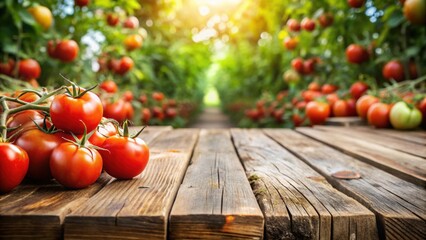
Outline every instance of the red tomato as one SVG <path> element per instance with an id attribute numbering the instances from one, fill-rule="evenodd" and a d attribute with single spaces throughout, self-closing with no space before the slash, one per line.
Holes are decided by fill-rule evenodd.
<path id="1" fill-rule="evenodd" d="M 339 96 L 335 93 L 330 93 L 332 94 L 327 94 L 326 97 L 326 99 L 331 108 L 333 108 L 333 105 L 339 100 Z"/>
<path id="2" fill-rule="evenodd" d="M 90 91 L 78 98 L 75 98 L 67 94 L 60 94 L 55 96 L 50 107 L 50 113 L 53 124 L 59 129 L 77 134 L 83 134 L 86 126 L 88 132 L 93 131 L 97 127 L 101 120 L 103 115 L 103 109 L 101 101 L 97 95 Z"/>
<path id="3" fill-rule="evenodd" d="M 111 136 L 113 137 L 107 138 L 101 148 L 108 150 L 106 151 L 101 151 L 102 158 L 104 162 L 104 170 L 110 175 L 118 179 L 131 179 L 136 176 L 140 174 L 145 168 L 148 162 L 149 158 L 149 148 L 142 139 L 138 138 L 134 138 L 118 136 Z"/>
<path id="4" fill-rule="evenodd" d="M 308 18 L 304 18 L 301 23 L 301 27 L 305 30 L 310 32 L 314 30 L 315 28 L 315 23 L 312 19 Z"/>
<path id="5" fill-rule="evenodd" d="M 393 79 L 398 82 L 403 80 L 405 79 L 404 68 L 401 62 L 397 60 L 392 60 L 385 64 L 382 70 L 383 77 L 386 79 Z"/>
<path id="6" fill-rule="evenodd" d="M 339 117 L 345 117 L 354 116 L 356 115 L 355 102 L 353 99 L 350 99 L 346 100 L 340 100 L 336 101 L 333 105 L 333 112 L 334 116 Z"/>
<path id="7" fill-rule="evenodd" d="M 413 24 L 422 25 L 426 25 L 426 1 L 422 0 L 406 0 L 403 7 L 403 13 L 407 20 Z"/>
<path id="8" fill-rule="evenodd" d="M 103 124 L 102 123 L 98 125 L 97 129 L 89 139 L 89 142 L 94 145 L 99 147 L 103 144 L 107 137 L 110 137 L 116 135 L 118 132 L 115 126 L 110 121 L 109 123 Z"/>
<path id="9" fill-rule="evenodd" d="M 157 101 L 161 102 L 164 98 L 164 94 L 161 92 L 153 92 L 152 94 L 152 98 Z"/>
<path id="10" fill-rule="evenodd" d="M 142 104 L 146 104 L 148 102 L 148 98 L 145 94 L 141 94 L 143 95 L 140 95 L 139 100 Z"/>
<path id="11" fill-rule="evenodd" d="M 363 46 L 355 44 L 350 44 L 346 49 L 346 53 L 347 61 L 351 63 L 358 64 L 368 61 L 369 57 L 369 55 L 367 51 Z"/>
<path id="12" fill-rule="evenodd" d="M 166 119 L 167 118 L 168 118 L 172 119 L 176 117 L 177 116 L 177 112 L 176 108 L 167 108 L 165 112 Z"/>
<path id="13" fill-rule="evenodd" d="M 165 116 L 164 115 L 163 109 L 157 106 L 156 106 L 152 108 L 153 117 L 159 119 L 161 121 L 163 120 Z"/>
<path id="14" fill-rule="evenodd" d="M 104 117 L 114 119 L 119 122 L 124 122 L 122 121 L 126 120 L 127 113 L 125 107 L 125 101 L 121 99 L 118 100 L 114 102 L 108 102 L 104 107 Z"/>
<path id="15" fill-rule="evenodd" d="M 116 83 L 112 80 L 107 80 L 103 82 L 99 85 L 100 88 L 106 92 L 110 93 L 114 93 L 118 91 L 118 87 Z"/>
<path id="16" fill-rule="evenodd" d="M 293 38 L 288 37 L 284 39 L 284 45 L 288 50 L 292 50 L 296 48 L 298 44 L 298 42 L 297 38 L 293 37 Z"/>
<path id="17" fill-rule="evenodd" d="M 425 128 L 426 126 L 426 97 L 425 97 L 417 104 L 417 108 L 421 111 L 422 115 L 422 124 Z"/>
<path id="18" fill-rule="evenodd" d="M 117 14 L 115 13 L 108 13 L 107 16 L 107 24 L 110 26 L 116 26 L 119 22 L 119 18 Z"/>
<path id="19" fill-rule="evenodd" d="M 325 122 L 326 120 L 330 115 L 330 107 L 327 103 L 312 101 L 307 104 L 307 105 L 305 110 L 306 114 L 312 125 L 321 124 Z"/>
<path id="20" fill-rule="evenodd" d="M 142 46 L 143 38 L 138 34 L 133 34 L 128 36 L 127 36 L 124 41 L 124 44 L 127 50 L 130 51 L 134 50 L 141 47 Z"/>
<path id="21" fill-rule="evenodd" d="M 123 94 L 123 99 L 128 102 L 131 102 L 133 99 L 133 94 L 132 92 L 128 90 L 129 91 L 125 91 Z"/>
<path id="22" fill-rule="evenodd" d="M 40 126 L 43 124 L 44 116 L 41 112 L 34 110 L 25 110 L 9 116 L 6 124 L 8 128 L 15 128 L 20 127 L 16 130 L 12 131 L 8 131 L 8 136 L 6 137 L 10 137 L 18 131 L 22 131 L 15 137 L 17 137 L 24 132 L 30 129 L 36 128 L 35 124 L 33 123 L 35 122 Z M 14 138 L 10 140 L 12 141 L 16 138 Z"/>
<path id="23" fill-rule="evenodd" d="M 51 153 L 57 146 L 65 141 L 60 133 L 52 134 L 45 133 L 37 128 L 35 128 L 24 132 L 18 137 L 16 141 L 16 145 L 20 147 L 26 151 L 29 157 L 29 166 L 27 174 L 27 177 L 37 180 L 49 180 L 53 177 L 51 175 L 49 162 Z"/>
<path id="24" fill-rule="evenodd" d="M 148 109 L 150 108 L 143 108 L 142 111 L 142 121 L 145 125 L 148 124 L 152 116 L 151 113 L 152 112 Z"/>
<path id="25" fill-rule="evenodd" d="M 320 15 L 318 19 L 319 23 L 320 23 L 321 27 L 325 28 L 333 24 L 334 19 L 333 14 L 329 13 L 324 13 Z"/>
<path id="26" fill-rule="evenodd" d="M 368 110 L 367 117 L 368 123 L 372 125 L 377 128 L 385 128 L 390 126 L 389 113 L 390 115 L 391 106 L 387 104 L 378 102 L 373 104 L 372 104 L 370 108 Z"/>
<path id="27" fill-rule="evenodd" d="M 287 22 L 287 27 L 288 27 L 290 31 L 296 32 L 300 31 L 301 27 L 299 22 L 295 19 L 289 19 Z"/>
<path id="28" fill-rule="evenodd" d="M 20 147 L 10 143 L 0 143 L 0 192 L 9 192 L 21 183 L 27 172 L 29 164 L 28 154 Z"/>
<path id="29" fill-rule="evenodd" d="M 127 73 L 128 71 L 132 69 L 134 64 L 133 60 L 129 57 L 125 56 L 126 57 L 122 57 L 120 60 L 118 67 L 115 72 L 118 74 L 123 75 Z"/>
<path id="30" fill-rule="evenodd" d="M 307 102 L 313 101 L 314 100 L 317 98 L 322 96 L 322 94 L 320 92 L 308 90 L 307 91 L 303 91 L 302 94 L 303 99 Z"/>
<path id="31" fill-rule="evenodd" d="M 349 89 L 351 96 L 355 99 L 359 99 L 365 93 L 366 93 L 369 88 L 369 87 L 366 83 L 358 81 L 351 85 L 350 90 Z"/>
<path id="32" fill-rule="evenodd" d="M 315 82 L 311 82 L 308 86 L 308 90 L 315 91 L 321 91 L 321 87 L 319 83 L 314 81 Z"/>
<path id="33" fill-rule="evenodd" d="M 131 120 L 133 119 L 134 113 L 134 109 L 131 103 L 132 102 L 125 101 L 124 106 L 124 110 L 126 114 L 126 119 Z"/>
<path id="34" fill-rule="evenodd" d="M 120 67 L 121 59 L 109 59 L 107 63 L 107 68 L 111 71 L 115 72 L 115 74 L 116 72 L 117 74 L 120 69 Z"/>
<path id="35" fill-rule="evenodd" d="M 139 21 L 135 16 L 131 16 L 127 18 L 123 23 L 123 27 L 126 28 L 134 29 L 139 27 Z"/>
<path id="36" fill-rule="evenodd" d="M 301 110 L 305 108 L 307 104 L 307 102 L 303 101 L 299 102 L 294 106 L 298 109 Z"/>
<path id="37" fill-rule="evenodd" d="M 367 118 L 367 114 L 369 109 L 372 104 L 379 102 L 379 99 L 373 96 L 369 95 L 365 95 L 358 99 L 358 100 L 356 103 L 356 109 L 357 113 L 361 118 L 365 119 Z"/>
<path id="38" fill-rule="evenodd" d="M 297 127 L 301 125 L 303 123 L 305 119 L 303 118 L 298 114 L 293 114 L 292 116 L 292 120 L 295 127 Z"/>
<path id="39" fill-rule="evenodd" d="M 335 85 L 329 84 L 324 84 L 321 89 L 321 92 L 324 94 L 329 94 L 334 92 L 339 88 Z"/>
<path id="40" fill-rule="evenodd" d="M 46 47 L 48 55 L 52 58 L 55 59 L 57 58 L 56 49 L 56 47 L 58 43 L 58 41 L 49 40 Z"/>
<path id="41" fill-rule="evenodd" d="M 364 4 L 365 0 L 348 0 L 349 7 L 350 5 L 353 8 L 361 8 Z"/>
<path id="42" fill-rule="evenodd" d="M 41 72 L 41 68 L 39 64 L 36 60 L 32 59 L 24 59 L 26 60 L 19 61 L 18 64 L 18 75 L 25 79 L 30 79 L 37 78 L 40 76 Z"/>
<path id="43" fill-rule="evenodd" d="M 9 59 L 7 60 L 9 61 L 0 63 L 0 74 L 9 75 L 7 76 L 12 76 L 15 65 L 15 61 L 13 59 Z"/>
<path id="44" fill-rule="evenodd" d="M 87 6 L 89 4 L 90 0 L 75 0 L 75 5 L 81 7 Z"/>
<path id="45" fill-rule="evenodd" d="M 306 74 L 311 74 L 313 73 L 315 69 L 315 66 L 316 60 L 312 58 L 310 59 L 309 59 L 304 62 L 303 69 L 303 73 Z"/>
<path id="46" fill-rule="evenodd" d="M 304 67 L 304 62 L 303 58 L 298 57 L 298 58 L 293 59 L 291 62 L 292 68 L 298 72 L 299 73 L 303 73 Z"/>
<path id="47" fill-rule="evenodd" d="M 100 176 L 102 169 L 102 158 L 98 151 L 89 147 L 82 147 L 70 142 L 66 142 L 61 144 L 53 150 L 50 159 L 50 168 L 52 175 L 59 183 L 68 188 L 77 189 L 84 188 L 94 183 Z"/>
<path id="48" fill-rule="evenodd" d="M 79 48 L 78 44 L 73 40 L 62 40 L 56 45 L 55 54 L 56 58 L 57 58 L 63 62 L 70 62 L 76 59 L 77 55 L 78 57 Z"/>

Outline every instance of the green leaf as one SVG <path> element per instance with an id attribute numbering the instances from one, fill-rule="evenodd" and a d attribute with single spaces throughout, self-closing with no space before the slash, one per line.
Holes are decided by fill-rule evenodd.
<path id="1" fill-rule="evenodd" d="M 31 14 L 27 13 L 29 12 L 24 9 L 21 9 L 18 13 L 19 17 L 21 18 L 23 22 L 27 24 L 32 26 L 36 26 L 36 22 L 34 18 L 33 18 Z"/>
<path id="2" fill-rule="evenodd" d="M 399 26 L 404 20 L 405 18 L 402 13 L 402 12 L 397 11 L 393 13 L 391 17 L 387 22 L 387 25 L 392 28 Z"/>
<path id="3" fill-rule="evenodd" d="M 420 51 L 420 47 L 416 46 L 412 46 L 412 47 L 407 48 L 405 52 L 405 55 L 408 57 L 412 57 L 417 55 Z"/>

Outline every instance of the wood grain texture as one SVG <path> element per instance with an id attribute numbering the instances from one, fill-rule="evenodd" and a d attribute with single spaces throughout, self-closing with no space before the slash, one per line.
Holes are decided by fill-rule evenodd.
<path id="1" fill-rule="evenodd" d="M 150 143 L 157 137 L 164 132 L 173 130 L 174 129 L 170 126 L 147 126 L 139 136 L 139 138 L 143 139 L 146 143 Z M 131 133 L 135 133 L 141 130 L 143 128 L 140 126 L 133 126 L 129 128 L 129 129 Z"/>
<path id="2" fill-rule="evenodd" d="M 353 128 L 337 127 L 333 127 L 321 126 L 319 125 L 314 127 L 315 129 L 319 129 L 324 131 L 337 133 L 341 135 L 346 136 L 354 137 L 358 139 L 363 140 L 367 142 L 380 145 L 385 147 L 394 149 L 403 152 L 416 156 L 426 159 L 426 147 L 418 144 L 389 136 L 378 134 L 375 130 L 369 131 L 359 131 Z"/>
<path id="3" fill-rule="evenodd" d="M 344 126 L 342 127 L 357 126 L 366 125 L 366 122 L 361 119 L 362 118 L 356 117 L 330 117 L 329 119 L 328 117 L 325 123 L 326 125 L 335 126 Z"/>
<path id="4" fill-rule="evenodd" d="M 9 194 L 0 195 L 0 239 L 14 239 L 31 238 L 36 239 L 40 238 L 47 239 L 58 239 L 63 237 L 63 228 L 62 226 L 65 215 L 73 211 L 75 208 L 84 203 L 110 181 L 111 177 L 104 173 L 97 182 L 87 188 L 79 190 L 69 190 L 64 188 L 54 181 L 42 184 L 35 184 L 30 181 L 26 181 Z M 154 139 L 158 134 L 156 130 L 151 130 L 144 134 L 148 138 L 147 143 Z"/>
<path id="5" fill-rule="evenodd" d="M 378 225 L 381 239 L 425 239 L 426 227 L 426 189 L 398 178 L 384 171 L 357 160 L 335 149 L 292 130 L 266 130 L 266 133 L 287 149 L 302 159 L 312 167 L 323 175 L 333 186 L 362 203 L 377 215 Z M 348 170 L 360 173 L 362 178 L 353 180 L 343 180 L 332 177 L 332 174 L 342 170 Z"/>
<path id="6" fill-rule="evenodd" d="M 175 130 L 168 132 L 164 132 L 154 140 L 151 146 L 151 154 L 149 162 L 144 172 L 132 180 L 122 181 L 116 180 L 109 184 L 65 218 L 65 238 L 74 239 L 97 239 L 101 238 L 126 239 L 140 238 L 145 239 L 165 239 L 166 237 L 169 212 L 189 162 L 198 134 L 198 130 Z"/>
<path id="7" fill-rule="evenodd" d="M 380 168 L 406 180 L 426 187 L 426 162 L 423 158 L 415 156 L 377 144 L 365 140 L 354 136 L 345 136 L 331 132 L 328 132 L 317 129 L 307 128 L 298 128 L 297 130 L 302 133 L 334 147 L 346 153 L 370 164 Z"/>
<path id="8" fill-rule="evenodd" d="M 354 126 L 353 128 L 359 131 L 369 132 L 373 131 L 377 134 L 388 136 L 399 139 L 419 144 L 426 146 L 426 137 L 425 132 L 424 130 L 412 131 L 400 131 L 392 129 L 377 129 L 370 126 L 371 127 L 362 127 Z"/>
<path id="9" fill-rule="evenodd" d="M 355 239 L 378 239 L 374 214 L 357 202 L 333 188 L 323 177 L 302 161 L 290 153 L 274 141 L 266 136 L 259 130 L 241 130 L 233 129 L 231 133 L 237 150 L 251 181 L 259 203 L 265 215 L 265 236 L 269 239 Z"/>
<path id="10" fill-rule="evenodd" d="M 193 158 L 177 195 L 170 217 L 169 239 L 263 239 L 263 215 L 257 203 L 242 166 L 231 142 L 229 131 L 225 130 L 202 130 L 199 139 Z"/>

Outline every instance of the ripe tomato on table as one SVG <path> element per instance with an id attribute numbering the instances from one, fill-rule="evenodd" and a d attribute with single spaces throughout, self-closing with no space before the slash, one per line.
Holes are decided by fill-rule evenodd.
<path id="1" fill-rule="evenodd" d="M 356 103 L 356 110 L 358 114 L 361 118 L 366 119 L 368 110 L 372 104 L 379 102 L 379 99 L 373 96 L 369 95 L 365 95 L 358 99 L 358 100 Z"/>
<path id="2" fill-rule="evenodd" d="M 101 156 L 97 150 L 89 147 L 82 147 L 74 143 L 66 142 L 61 144 L 53 150 L 50 159 L 50 169 L 53 177 L 61 184 L 68 188 L 77 189 L 84 188 L 94 183 L 99 177 L 101 173 L 103 161 Z"/>
<path id="3" fill-rule="evenodd" d="M 72 94 L 67 93 L 56 95 L 50 107 L 50 113 L 53 124 L 59 129 L 77 134 L 83 134 L 86 126 L 87 132 L 91 132 L 97 127 L 101 120 L 103 115 L 103 109 L 101 101 L 97 95 L 89 91 L 81 95 L 77 96 L 72 96 Z"/>
<path id="4" fill-rule="evenodd" d="M 51 153 L 57 146 L 65 141 L 62 137 L 60 132 L 53 134 L 46 133 L 37 128 L 35 128 L 24 132 L 19 136 L 15 142 L 16 145 L 20 147 L 26 151 L 29 157 L 29 166 L 27 176 L 32 179 L 39 180 L 50 180 L 52 177 L 50 170 L 50 166 L 49 162 Z"/>
<path id="5" fill-rule="evenodd" d="M 389 116 L 391 108 L 391 105 L 383 103 L 378 102 L 373 104 L 372 104 L 368 110 L 367 116 L 368 122 L 368 123 L 377 128 L 385 128 L 390 126 Z"/>
<path id="6" fill-rule="evenodd" d="M 104 143 L 101 147 L 107 151 L 100 151 L 102 158 L 104 162 L 104 170 L 110 175 L 118 179 L 130 179 L 140 174 L 145 168 L 148 162 L 149 156 L 149 148 L 143 140 L 139 138 L 135 138 L 120 136 L 113 136 L 106 139 Z"/>
<path id="7" fill-rule="evenodd" d="M 27 172 L 29 164 L 28 154 L 21 148 L 11 143 L 3 142 L 0 145 L 0 192 L 9 192 L 21 183 Z"/>

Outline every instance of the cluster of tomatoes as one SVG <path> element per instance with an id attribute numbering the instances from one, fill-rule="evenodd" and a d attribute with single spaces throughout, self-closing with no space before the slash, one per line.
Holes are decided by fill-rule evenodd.
<path id="1" fill-rule="evenodd" d="M 36 79 L 40 77 L 41 73 L 41 68 L 39 64 L 35 59 L 29 58 L 21 60 L 16 63 L 14 59 L 10 58 L 8 60 L 4 62 L 0 62 L 0 74 L 3 74 L 7 76 L 13 77 L 17 76 L 21 79 L 31 84 L 32 86 L 37 87 L 38 83 Z"/>
<path id="2" fill-rule="evenodd" d="M 130 137 L 126 121 L 121 129 L 116 122 L 103 117 L 104 108 L 98 95 L 92 92 L 73 85 L 72 87 L 65 87 L 49 92 L 25 92 L 17 93 L 13 96 L 1 96 L 0 101 L 7 103 L 7 109 L 2 109 L 7 118 L 5 123 L 0 145 L 0 192 L 8 192 L 20 184 L 24 177 L 38 181 L 48 181 L 53 178 L 65 187 L 76 189 L 87 187 L 95 182 L 99 177 L 103 169 L 110 175 L 119 179 L 131 179 L 143 171 L 149 159 L 149 149 L 143 140 L 136 137 L 141 132 Z"/>
<path id="3" fill-rule="evenodd" d="M 179 103 L 174 99 L 169 99 L 165 97 L 164 93 L 157 91 L 150 94 L 141 93 L 136 100 L 132 92 L 128 90 L 123 92 L 119 98 L 118 95 L 119 89 L 116 83 L 112 80 L 106 80 L 99 85 L 101 90 L 99 95 L 102 101 L 104 109 L 104 117 L 113 119 L 119 122 L 122 122 L 126 120 L 133 120 L 135 114 L 134 101 L 137 101 L 139 105 L 141 105 L 139 114 L 141 123 L 145 125 L 160 125 L 169 124 L 174 125 L 173 122 L 174 121 L 181 117 L 188 118 L 191 113 L 186 111 L 187 107 L 183 103 Z"/>
<path id="4" fill-rule="evenodd" d="M 316 26 L 316 21 L 311 18 L 305 17 L 300 22 L 296 19 L 292 18 L 288 20 L 286 24 L 288 29 L 291 34 L 292 35 L 284 39 L 283 44 L 286 49 L 291 50 L 295 49 L 297 47 L 298 43 L 298 38 L 296 34 L 293 34 L 299 32 L 302 30 L 309 32 L 311 32 L 315 30 Z M 334 18 L 332 14 L 328 12 L 323 12 L 317 19 L 317 20 L 319 24 L 322 28 L 326 28 L 333 24 Z"/>
<path id="5" fill-rule="evenodd" d="M 426 97 L 423 95 L 416 95 L 410 92 L 403 94 L 391 94 L 384 91 L 380 92 L 381 97 L 376 97 L 372 95 L 365 95 L 370 88 L 365 82 L 359 81 L 353 83 L 348 91 L 339 91 L 337 86 L 330 84 L 323 84 L 322 86 L 316 82 L 311 82 L 306 90 L 302 91 L 290 99 L 289 93 L 285 91 L 278 93 L 275 99 L 269 100 L 262 99 L 257 102 L 255 108 L 246 109 L 245 113 L 246 117 L 252 121 L 258 126 L 271 126 L 271 121 L 274 122 L 273 126 L 283 126 L 283 124 L 290 122 L 293 127 L 304 125 L 310 125 L 323 124 L 330 117 L 343 117 L 358 116 L 368 121 L 369 125 L 379 128 L 393 127 L 401 130 L 418 128 L 423 118 L 423 125 L 425 125 L 426 120 Z"/>
<path id="6" fill-rule="evenodd" d="M 98 60 L 99 68 L 98 72 L 104 72 L 109 71 L 116 74 L 120 75 L 124 75 L 130 71 L 133 67 L 134 66 L 134 62 L 131 57 L 125 56 L 124 56 L 120 58 L 114 58 L 106 56 L 101 56 Z"/>

